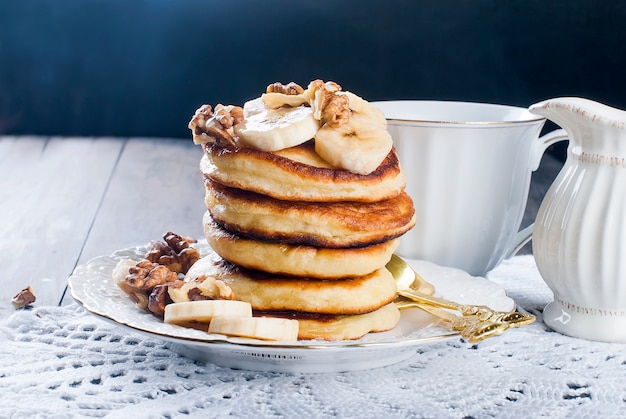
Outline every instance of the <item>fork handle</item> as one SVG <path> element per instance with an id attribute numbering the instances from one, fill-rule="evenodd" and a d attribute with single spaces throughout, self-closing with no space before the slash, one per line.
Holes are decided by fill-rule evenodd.
<path id="1" fill-rule="evenodd" d="M 479 306 L 469 306 L 440 298 L 416 292 L 410 289 L 403 290 L 399 290 L 397 294 L 417 302 L 434 306 L 458 311 L 459 312 L 464 315 L 475 315 Z"/>
<path id="2" fill-rule="evenodd" d="M 445 324 L 449 330 L 460 332 L 462 338 L 471 343 L 475 343 L 502 333 L 510 327 L 509 323 L 503 322 L 488 322 L 482 321 L 475 316 L 458 316 L 453 314 L 445 309 L 428 304 L 422 304 L 413 300 L 408 299 L 405 297 L 399 297 L 394 302 L 399 309 L 412 308 L 418 308 L 432 315 Z"/>

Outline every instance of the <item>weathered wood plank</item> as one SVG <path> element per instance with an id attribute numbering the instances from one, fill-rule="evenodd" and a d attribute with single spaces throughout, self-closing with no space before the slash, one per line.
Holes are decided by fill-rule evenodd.
<path id="1" fill-rule="evenodd" d="M 0 200 L 0 252 L 2 259 L 0 266 L 0 301 L 7 303 L 14 294 L 27 285 L 31 285 L 36 293 L 38 304 L 56 304 L 70 274 L 76 263 L 123 145 L 123 141 L 114 139 L 22 137 L 0 137 L 0 189 L 2 196 Z"/>
<path id="2" fill-rule="evenodd" d="M 197 238 L 202 237 L 202 216 L 206 209 L 204 202 L 204 187 L 198 167 L 202 152 L 201 148 L 194 145 L 191 141 L 163 139 L 131 139 L 126 145 L 84 249 L 81 259 L 81 263 L 99 255 L 107 255 L 118 249 L 145 244 L 152 240 L 158 240 L 167 230 Z"/>

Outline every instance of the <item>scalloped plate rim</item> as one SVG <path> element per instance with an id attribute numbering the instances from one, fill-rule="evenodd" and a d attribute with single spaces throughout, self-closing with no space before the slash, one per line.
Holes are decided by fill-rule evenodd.
<path id="1" fill-rule="evenodd" d="M 219 365 L 221 360 L 214 359 L 215 351 L 229 351 L 229 355 L 234 355 L 233 359 L 223 359 L 221 364 L 228 367 L 272 371 L 309 372 L 300 364 L 283 359 L 283 363 L 269 362 L 262 357 L 255 362 L 240 357 L 268 354 L 292 354 L 295 360 L 314 352 L 318 363 L 316 371 L 347 371 L 388 365 L 409 357 L 423 344 L 458 337 L 460 333 L 449 331 L 437 325 L 433 317 L 419 310 L 403 310 L 401 322 L 413 316 L 418 319 L 401 326 L 405 328 L 419 323 L 409 334 L 397 330 L 401 325 L 389 332 L 371 333 L 358 340 L 343 341 L 306 340 L 294 342 L 269 342 L 252 339 L 236 338 L 206 333 L 199 330 L 166 324 L 150 314 L 135 307 L 132 302 L 111 279 L 111 272 L 118 260 L 125 257 L 140 258 L 147 251 L 148 245 L 121 249 L 108 256 L 98 256 L 78 266 L 68 280 L 69 289 L 73 298 L 91 314 L 120 326 L 175 344 L 178 350 L 187 356 L 204 358 Z M 474 303 L 489 304 L 497 303 L 501 309 L 511 309 L 515 306 L 502 287 L 482 277 L 474 277 L 458 269 L 442 267 L 429 262 L 404 259 L 421 274 L 427 271 L 438 277 L 425 275 L 425 279 L 435 285 L 436 295 L 442 295 L 437 291 L 444 289 L 443 297 L 463 300 L 462 294 L 448 295 L 457 291 L 446 289 L 446 283 L 458 281 L 462 284 L 471 284 L 474 289 L 489 289 L 488 301 L 474 301 Z M 382 358 L 364 365 L 362 360 L 344 361 L 342 365 L 335 365 L 333 354 L 345 351 L 353 353 L 361 349 L 375 350 Z M 114 312 L 110 306 L 98 306 L 88 294 L 104 291 L 115 304 L 120 304 L 125 312 Z M 213 250 L 204 241 L 195 244 L 203 255 Z M 396 353 L 387 349 L 397 349 Z"/>

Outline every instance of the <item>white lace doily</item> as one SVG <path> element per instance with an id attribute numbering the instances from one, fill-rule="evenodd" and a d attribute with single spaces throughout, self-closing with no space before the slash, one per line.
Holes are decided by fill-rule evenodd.
<path id="1" fill-rule="evenodd" d="M 404 362 L 380 369 L 334 374 L 302 374 L 268 373 L 233 370 L 195 362 L 175 354 L 162 341 L 137 334 L 91 315 L 75 303 L 64 307 L 36 307 L 30 310 L 14 311 L 5 305 L 0 311 L 0 418 L 133 417 L 329 417 L 390 418 L 421 417 L 432 418 L 535 417 L 622 417 L 626 409 L 626 346 L 571 338 L 551 331 L 541 321 L 541 311 L 551 298 L 551 293 L 540 278 L 531 256 L 519 256 L 505 262 L 487 277 L 502 285 L 520 306 L 538 316 L 537 322 L 474 345 L 456 339 L 423 346 L 416 355 Z"/>

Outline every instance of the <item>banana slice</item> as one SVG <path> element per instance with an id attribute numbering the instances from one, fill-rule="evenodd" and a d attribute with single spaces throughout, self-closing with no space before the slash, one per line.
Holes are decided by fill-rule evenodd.
<path id="1" fill-rule="evenodd" d="M 193 322 L 208 323 L 216 316 L 243 317 L 252 317 L 252 309 L 250 304 L 246 302 L 235 300 L 201 300 L 197 301 L 182 302 L 165 305 L 164 322 L 176 324 Z"/>
<path id="2" fill-rule="evenodd" d="M 297 107 L 298 106 L 309 103 L 308 97 L 302 94 L 296 95 L 290 95 L 282 93 L 273 93 L 264 93 L 261 98 L 263 102 L 266 107 L 272 109 L 276 109 L 285 106 Z"/>
<path id="3" fill-rule="evenodd" d="M 349 98 L 349 107 L 352 112 L 352 116 L 356 115 L 367 119 L 383 128 L 387 128 L 387 121 L 383 112 L 378 108 L 369 102 L 352 92 L 347 91 L 342 93 Z"/>
<path id="4" fill-rule="evenodd" d="M 387 122 L 383 113 L 375 106 L 358 96 L 350 92 L 342 92 L 348 97 L 351 114 L 348 122 L 333 128 L 327 125 L 320 128 L 315 136 L 315 151 L 323 159 L 335 167 L 347 170 L 354 173 L 366 175 L 374 171 L 379 166 L 389 153 L 393 145 L 392 137 L 386 129 Z"/>
<path id="5" fill-rule="evenodd" d="M 280 318 L 266 317 L 223 317 L 214 317 L 209 325 L 208 333 L 218 333 L 232 336 L 236 336 L 276 341 L 290 341 L 297 340 L 299 328 L 298 320 Z"/>
<path id="6" fill-rule="evenodd" d="M 271 108 L 265 104 L 262 97 L 256 98 L 245 102 L 243 107 L 244 119 L 248 118 L 254 115 L 265 112 Z"/>
<path id="7" fill-rule="evenodd" d="M 351 116 L 349 122 L 336 128 L 332 128 L 325 125 L 315 134 L 315 151 L 323 159 L 335 167 L 347 170 L 356 174 L 366 175 L 374 171 L 382 162 L 391 150 L 393 144 L 391 136 L 385 128 L 381 128 L 378 124 L 355 114 Z"/>
<path id="8" fill-rule="evenodd" d="M 297 146 L 313 138 L 320 127 L 320 122 L 313 117 L 313 111 L 309 106 L 283 107 L 276 109 L 268 109 L 260 98 L 247 102 L 244 106 L 244 121 L 234 126 L 234 131 L 244 145 L 263 151 L 271 152 Z"/>

